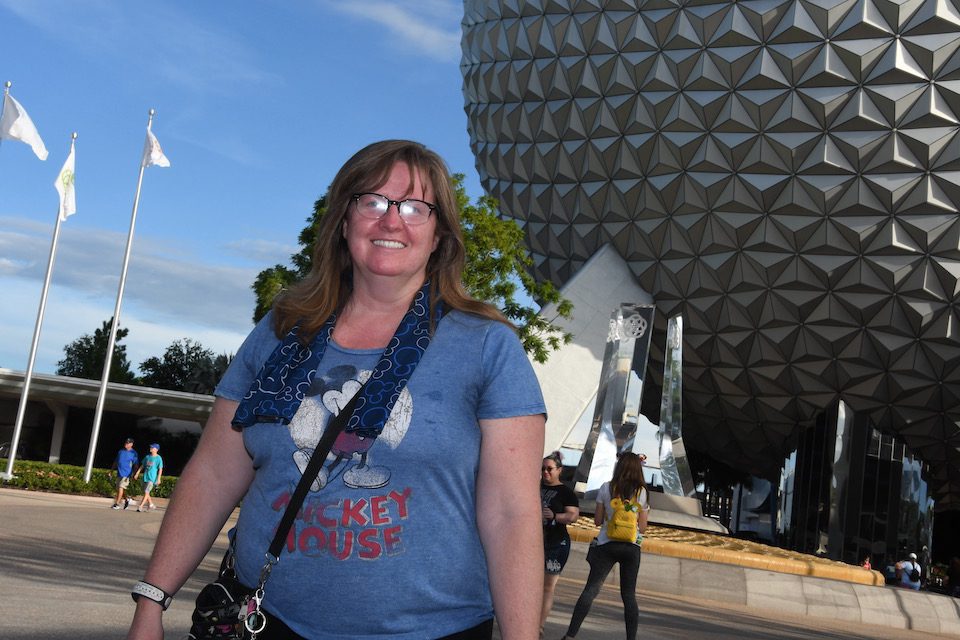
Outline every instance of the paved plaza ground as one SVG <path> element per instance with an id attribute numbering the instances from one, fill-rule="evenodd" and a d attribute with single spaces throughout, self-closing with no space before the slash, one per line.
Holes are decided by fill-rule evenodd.
<path id="1" fill-rule="evenodd" d="M 162 508 L 154 512 L 110 511 L 111 500 L 0 489 L 0 640 L 99 640 L 123 637 L 134 606 L 128 594 L 133 583 L 140 578 L 164 513 Z M 788 615 L 658 593 L 643 588 L 644 572 L 640 572 L 641 640 L 755 640 L 778 638 L 797 640 L 913 640 L 957 637 Z M 175 639 L 185 636 L 194 597 L 201 586 L 213 578 L 227 541 L 223 535 L 166 613 L 166 638 Z M 574 553 L 558 585 L 557 602 L 546 626 L 546 640 L 560 640 L 587 573 L 582 553 Z M 624 637 L 619 594 L 612 584 L 605 586 L 579 634 L 578 640 L 618 639 Z"/>

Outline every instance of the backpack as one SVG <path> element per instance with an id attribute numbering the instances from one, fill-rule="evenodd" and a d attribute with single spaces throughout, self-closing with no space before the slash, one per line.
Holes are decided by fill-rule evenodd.
<path id="1" fill-rule="evenodd" d="M 921 573 L 919 567 L 916 563 L 912 563 L 913 567 L 912 571 L 909 573 L 908 577 L 911 582 L 918 582 L 921 577 Z"/>
<path id="2" fill-rule="evenodd" d="M 612 498 L 610 503 L 613 510 L 606 524 L 607 537 L 612 541 L 621 541 L 635 543 L 638 535 L 638 525 L 639 513 L 642 508 L 639 502 L 639 492 L 635 500 L 623 500 L 619 498 Z"/>

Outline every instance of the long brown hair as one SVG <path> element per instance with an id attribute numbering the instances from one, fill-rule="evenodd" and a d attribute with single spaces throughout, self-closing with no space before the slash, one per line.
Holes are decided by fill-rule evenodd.
<path id="1" fill-rule="evenodd" d="M 311 270 L 302 280 L 285 290 L 276 300 L 273 308 L 275 333 L 282 338 L 294 325 L 300 324 L 299 338 L 305 342 L 311 340 L 330 314 L 343 308 L 352 293 L 352 260 L 342 232 L 344 220 L 349 212 L 353 194 L 373 190 L 385 183 L 396 163 L 404 163 L 409 170 L 412 190 L 414 178 L 419 176 L 425 188 L 432 190 L 435 205 L 437 246 L 428 260 L 426 276 L 431 282 L 431 303 L 442 300 L 447 309 L 455 309 L 503 322 L 513 327 L 495 306 L 473 299 L 466 291 L 461 280 L 465 262 L 465 249 L 459 221 L 459 211 L 446 164 L 440 156 L 420 143 L 406 140 L 385 140 L 368 145 L 353 155 L 338 172 L 327 194 L 327 210 L 320 222 L 313 251 Z"/>
<path id="2" fill-rule="evenodd" d="M 634 500 L 641 488 L 646 488 L 640 456 L 634 453 L 626 452 L 620 455 L 615 466 L 612 479 L 610 485 L 611 497 L 617 497 L 623 500 Z"/>

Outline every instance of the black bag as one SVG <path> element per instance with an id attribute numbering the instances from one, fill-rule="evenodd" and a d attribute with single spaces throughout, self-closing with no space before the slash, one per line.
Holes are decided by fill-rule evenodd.
<path id="1" fill-rule="evenodd" d="M 283 514 L 267 553 L 267 561 L 261 570 L 257 586 L 253 588 L 247 587 L 236 578 L 234 567 L 234 538 L 221 565 L 219 579 L 206 585 L 198 594 L 192 618 L 192 625 L 186 640 L 255 640 L 267 625 L 266 615 L 260 608 L 266 582 L 273 567 L 277 563 L 287 535 L 313 481 L 316 477 L 336 438 L 343 430 L 352 414 L 360 394 L 359 390 L 350 401 L 328 425 L 321 437 Z"/>
<path id="2" fill-rule="evenodd" d="M 254 590 L 243 585 L 231 575 L 223 574 L 215 581 L 206 585 L 198 595 L 192 618 L 192 625 L 186 640 L 238 640 L 252 638 L 253 629 L 262 630 L 263 626 L 258 618 L 263 616 L 259 611 L 250 621 L 250 630 L 246 626 L 247 619 L 251 617 L 251 603 Z"/>
<path id="3" fill-rule="evenodd" d="M 918 582 L 921 577 L 921 573 L 918 566 L 915 563 L 913 570 L 909 573 L 908 577 L 911 582 Z"/>

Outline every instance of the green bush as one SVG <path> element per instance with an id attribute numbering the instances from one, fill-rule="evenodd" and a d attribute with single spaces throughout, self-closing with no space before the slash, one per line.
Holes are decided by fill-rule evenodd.
<path id="1" fill-rule="evenodd" d="M 82 495 L 113 497 L 116 493 L 114 475 L 107 469 L 93 468 L 89 484 L 83 481 L 84 467 L 64 464 L 56 464 L 18 459 L 14 461 L 13 479 L 0 484 L 2 486 L 49 492 Z M 169 498 L 177 481 L 176 477 L 164 475 L 161 484 L 153 489 L 151 495 L 155 497 Z M 140 495 L 142 484 L 138 481 L 132 481 L 127 495 Z M 0 464 L 4 470 L 8 461 L 4 459 L 0 459 Z"/>

